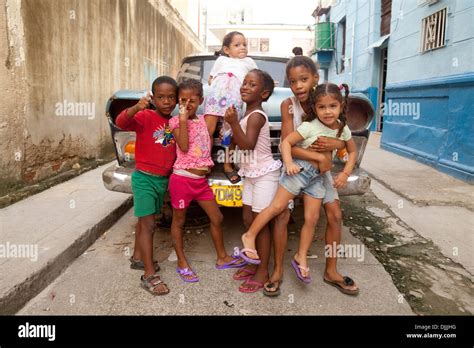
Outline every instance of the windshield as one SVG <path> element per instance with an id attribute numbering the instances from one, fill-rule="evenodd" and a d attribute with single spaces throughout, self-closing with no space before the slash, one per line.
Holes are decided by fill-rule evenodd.
<path id="1" fill-rule="evenodd" d="M 192 60 L 183 64 L 178 74 L 178 83 L 187 79 L 196 79 L 201 81 L 204 85 L 208 85 L 208 80 L 209 74 L 214 64 L 215 60 L 216 59 L 207 57 L 200 60 Z M 276 87 L 290 87 L 286 79 L 286 61 L 276 61 L 254 58 L 258 68 L 267 72 L 273 77 Z"/>

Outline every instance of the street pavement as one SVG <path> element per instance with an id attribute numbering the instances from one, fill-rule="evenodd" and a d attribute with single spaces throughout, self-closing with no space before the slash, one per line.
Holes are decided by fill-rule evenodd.
<path id="1" fill-rule="evenodd" d="M 290 238 L 286 255 L 284 281 L 281 286 L 282 294 L 276 298 L 268 298 L 260 291 L 253 294 L 238 293 L 239 282 L 232 280 L 233 270 L 218 270 L 214 269 L 215 255 L 208 229 L 190 231 L 186 235 L 186 251 L 193 268 L 200 277 L 200 282 L 195 284 L 184 283 L 175 273 L 176 261 L 169 261 L 173 256 L 169 232 L 159 229 L 155 234 L 156 258 L 160 261 L 161 269 L 160 273 L 172 292 L 166 296 L 154 297 L 139 286 L 140 271 L 130 269 L 128 260 L 133 244 L 135 220 L 131 210 L 122 218 L 82 255 L 58 278 L 20 311 L 21 315 L 95 314 L 167 315 L 358 315 L 384 314 L 389 315 L 412 315 L 410 307 L 400 296 L 390 277 L 379 262 L 365 249 L 362 255 L 363 260 L 348 258 L 339 260 L 339 271 L 350 276 L 359 284 L 360 294 L 356 297 L 347 296 L 322 281 L 324 267 L 323 238 L 323 220 L 318 228 L 311 254 L 318 257 L 310 259 L 313 283 L 306 285 L 297 279 L 289 262 L 296 249 L 298 228 L 302 221 L 302 206 L 295 213 L 296 225 L 290 225 Z M 227 250 L 231 253 L 233 246 L 239 246 L 243 227 L 238 209 L 224 209 L 225 219 L 224 225 Z M 343 243 L 363 247 L 359 240 L 355 238 L 344 228 Z"/>
<path id="2" fill-rule="evenodd" d="M 371 133 L 361 166 L 377 181 L 371 187 L 372 191 L 393 210 L 395 214 L 422 236 L 434 242 L 442 251 L 445 256 L 461 264 L 472 276 L 474 272 L 474 260 L 473 256 L 474 242 L 474 186 L 438 171 L 428 166 L 407 158 L 391 153 L 380 148 L 380 133 Z"/>

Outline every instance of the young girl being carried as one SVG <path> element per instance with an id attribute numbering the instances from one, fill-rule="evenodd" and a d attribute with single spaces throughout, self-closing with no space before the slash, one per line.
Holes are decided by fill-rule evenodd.
<path id="1" fill-rule="evenodd" d="M 221 51 L 216 53 L 220 55 L 215 63 L 210 73 L 208 81 L 211 87 L 205 102 L 205 118 L 209 133 L 212 137 L 215 131 L 218 121 L 223 118 L 227 109 L 231 106 L 234 106 L 240 120 L 243 105 L 240 93 L 240 87 L 246 74 L 251 70 L 257 68 L 257 66 L 253 59 L 247 56 L 248 51 L 245 37 L 241 32 L 234 31 L 225 35 Z M 236 183 L 240 181 L 238 174 L 233 168 L 231 163 L 224 163 L 224 173 L 232 183 Z M 230 128 L 228 134 L 222 134 L 223 138 L 222 143 L 226 147 L 230 145 Z"/>
<path id="2" fill-rule="evenodd" d="M 229 123 L 232 129 L 232 142 L 238 146 L 240 167 L 239 174 L 245 178 L 242 196 L 243 206 L 243 217 L 245 228 L 249 227 L 255 217 L 259 215 L 262 210 L 269 206 L 277 190 L 282 162 L 274 159 L 272 155 L 268 117 L 262 109 L 262 102 L 267 101 L 274 89 L 274 82 L 271 76 L 267 73 L 258 69 L 253 69 L 247 74 L 240 89 L 242 99 L 246 104 L 246 114 L 239 123 L 236 108 L 230 106 L 225 115 L 225 121 Z M 261 260 L 256 270 L 247 269 L 248 276 L 243 284 L 239 287 L 239 291 L 248 293 L 259 291 L 268 278 L 268 266 L 271 245 L 269 225 L 270 218 L 265 224 L 261 224 L 260 228 L 261 232 L 257 240 L 257 248 L 261 256 Z M 240 280 L 242 275 L 235 275 L 234 279 Z"/>
<path id="3" fill-rule="evenodd" d="M 169 121 L 169 125 L 177 144 L 177 157 L 169 182 L 169 190 L 173 212 L 171 231 L 173 243 L 178 260 L 178 266 L 176 271 L 184 282 L 196 282 L 200 279 L 191 268 L 184 254 L 183 239 L 183 228 L 186 218 L 186 213 L 191 201 L 195 200 L 209 217 L 210 221 L 210 231 L 217 255 L 216 268 L 221 269 L 242 267 L 246 264 L 239 257 L 232 257 L 227 254 L 224 245 L 221 225 L 223 218 L 207 180 L 206 175 L 214 164 L 211 157 L 210 139 L 203 116 L 195 114 L 203 99 L 203 90 L 201 82 L 194 80 L 186 80 L 179 85 L 178 98 L 180 106 L 180 114 Z"/>
<path id="4" fill-rule="evenodd" d="M 324 84 L 311 89 L 309 95 L 309 103 L 311 107 L 307 119 L 293 132 L 288 135 L 281 143 L 281 149 L 285 167 L 285 171 L 281 178 L 278 190 L 272 204 L 257 217 L 247 232 L 241 237 L 245 248 L 248 252 L 243 252 L 244 258 L 247 262 L 256 263 L 260 261 L 258 255 L 254 249 L 255 239 L 261 227 L 285 209 L 289 201 L 302 192 L 304 201 L 305 222 L 301 231 L 300 240 L 298 251 L 292 261 L 292 265 L 299 279 L 306 283 L 311 281 L 307 260 L 307 253 L 311 245 L 320 210 L 321 204 L 326 192 L 321 172 L 329 170 L 331 162 L 331 152 L 316 153 L 315 160 L 308 161 L 297 159 L 293 160 L 292 153 L 292 146 L 298 145 L 303 148 L 307 148 L 322 136 L 343 139 L 350 157 L 343 170 L 337 177 L 335 181 L 335 188 L 344 187 L 356 161 L 356 147 L 346 122 L 345 115 L 349 90 L 347 85 L 342 85 L 345 91 L 345 97 L 343 97 L 339 87 L 333 84 Z"/>

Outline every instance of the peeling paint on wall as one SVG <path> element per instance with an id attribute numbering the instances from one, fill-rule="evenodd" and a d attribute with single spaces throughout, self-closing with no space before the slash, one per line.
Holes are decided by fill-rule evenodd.
<path id="1" fill-rule="evenodd" d="M 0 59 L 7 64 L 0 68 L 1 91 L 0 116 L 0 175 L 24 182 L 33 182 L 70 168 L 75 160 L 97 158 L 112 153 L 113 149 L 108 125 L 105 115 L 105 106 L 108 99 L 115 91 L 122 89 L 149 89 L 152 80 L 158 75 L 165 74 L 176 77 L 182 57 L 203 50 L 202 44 L 167 1 L 163 0 L 138 1 L 134 0 L 83 0 L 0 0 L 0 37 L 0 46 L 11 48 L 6 52 L 0 52 Z"/>

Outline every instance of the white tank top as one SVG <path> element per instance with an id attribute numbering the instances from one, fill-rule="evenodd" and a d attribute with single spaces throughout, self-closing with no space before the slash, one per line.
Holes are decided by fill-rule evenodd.
<path id="1" fill-rule="evenodd" d="M 300 101 L 298 100 L 296 96 L 290 96 L 290 99 L 292 103 L 293 111 L 293 119 L 294 131 L 302 124 L 303 120 L 303 116 L 307 115 L 301 105 Z"/>

